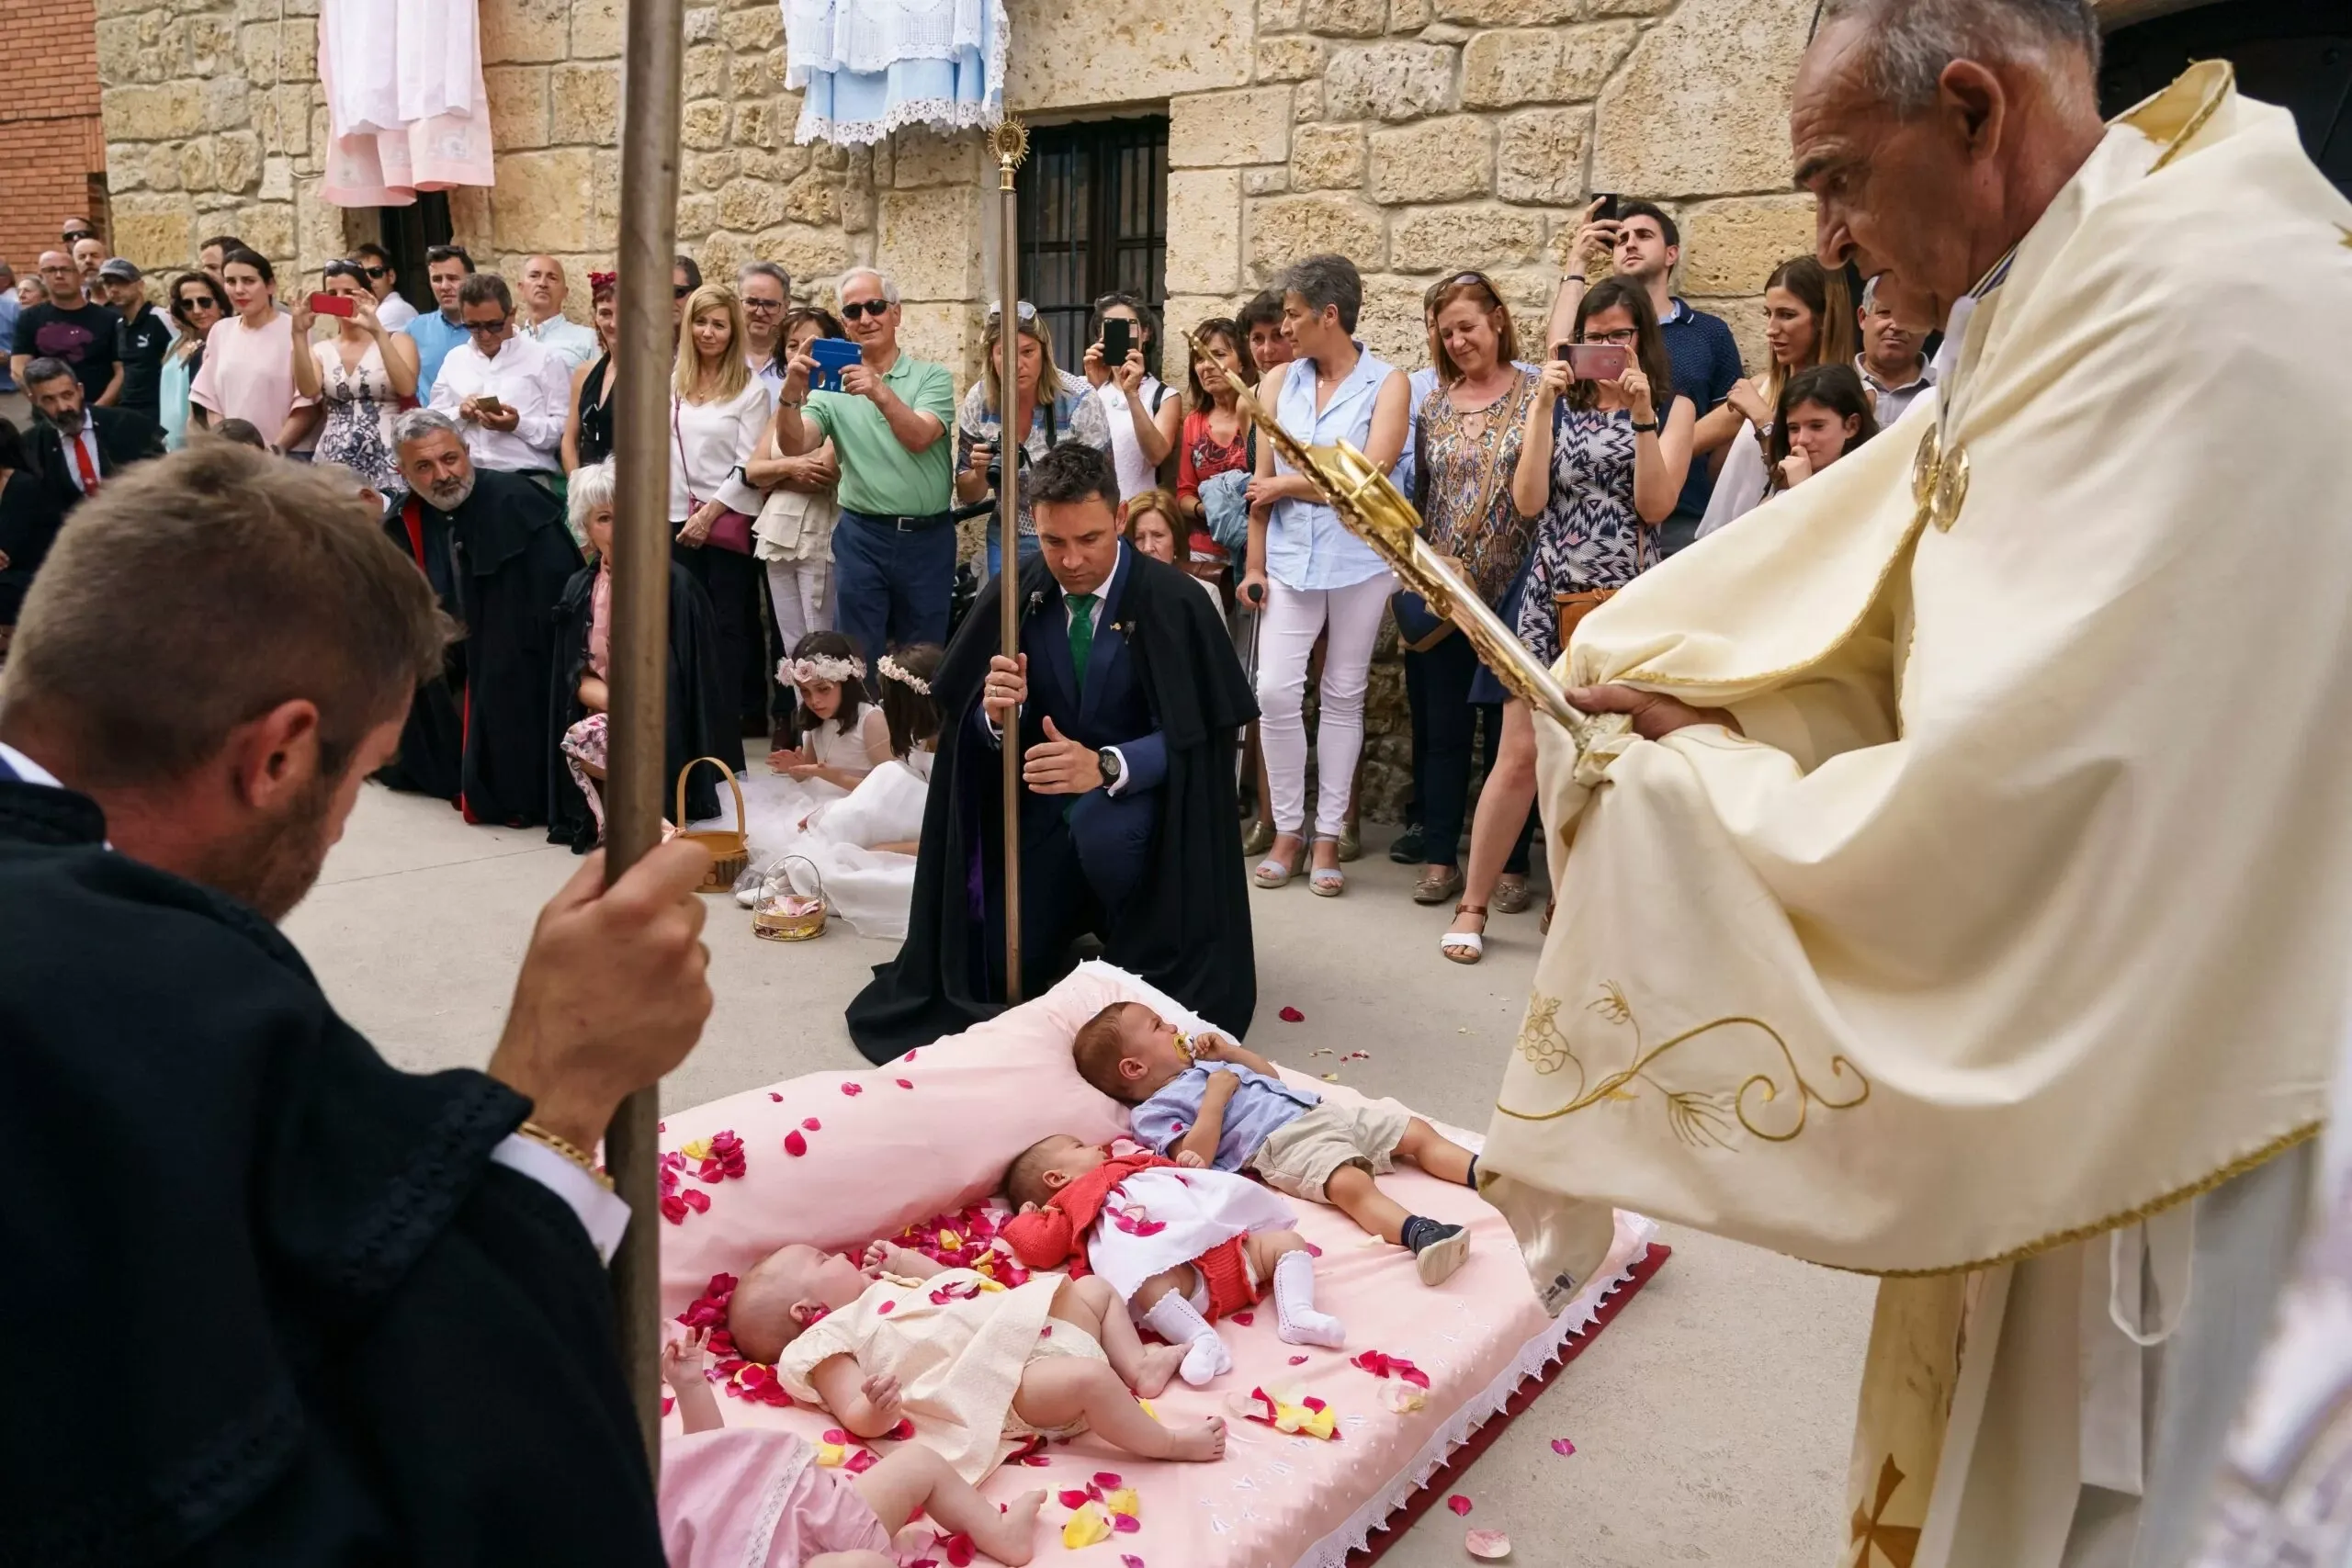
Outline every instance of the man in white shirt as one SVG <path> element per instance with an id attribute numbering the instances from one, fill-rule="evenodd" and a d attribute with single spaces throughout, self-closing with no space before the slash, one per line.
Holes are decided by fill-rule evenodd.
<path id="1" fill-rule="evenodd" d="M 459 291 L 459 314 L 469 339 L 447 353 L 432 390 L 430 406 L 459 421 L 469 457 L 476 465 L 502 471 L 553 475 L 560 472 L 558 450 L 569 409 L 571 369 L 561 356 L 538 343 L 515 335 L 514 306 L 505 280 L 494 273 L 469 275 Z"/>
<path id="2" fill-rule="evenodd" d="M 569 285 L 560 262 L 549 255 L 537 254 L 526 258 L 522 276 L 523 316 L 516 326 L 520 335 L 539 344 L 565 360 L 568 370 L 574 371 L 594 360 L 602 351 L 596 335 L 591 327 L 571 321 L 563 312 Z"/>
<path id="3" fill-rule="evenodd" d="M 791 280 L 788 272 L 772 262 L 753 261 L 739 270 L 738 289 L 745 311 L 746 333 L 745 359 L 754 377 L 768 388 L 772 400 L 780 394 L 784 380 L 783 326 L 790 304 Z"/>
<path id="4" fill-rule="evenodd" d="M 1898 280 L 1883 274 L 1866 284 L 1858 310 L 1862 350 L 1857 356 L 1856 367 L 1873 403 L 1875 420 L 1882 430 L 1894 423 L 1914 400 L 1937 383 L 1937 373 L 1922 353 L 1928 328 L 1917 323 L 1931 319 L 1925 301 L 1914 310 Z"/>
<path id="5" fill-rule="evenodd" d="M 400 1073 L 336 1011 L 276 925 L 307 895 L 370 773 L 393 754 L 417 681 L 441 674 L 447 626 L 428 580 L 332 477 L 224 442 L 208 442 L 111 481 L 59 538 L 18 621 L 0 718 L 0 995 L 8 998 L 0 1098 L 17 1131 L 68 1113 L 107 1131 L 106 1171 L 67 1170 L 11 1135 L 0 1205 L 19 1278 L 75 1279 L 107 1258 L 134 1261 L 141 1285 L 120 1303 L 141 1339 L 172 1338 L 164 1366 L 21 1369 L 38 1400 L 0 1410 L 0 1444 L 29 1455 L 51 1422 L 64 1427 L 35 1476 L 56 1525 L 119 1516 L 155 1553 L 230 1561 L 346 1561 L 394 1518 L 471 1559 L 530 1557 L 530 1541 L 559 1541 L 567 1558 L 659 1560 L 653 1498 L 616 1358 L 605 1258 L 632 1216 L 595 1170 L 592 1151 L 625 1095 L 651 1085 L 691 1050 L 710 1005 L 695 894 L 708 857 L 692 845 L 662 845 L 608 890 L 592 864 L 551 900 L 530 932 L 504 1031 L 482 1072 Z M 487 1514 L 432 1478 L 381 1462 L 379 1442 L 455 1461 L 474 1422 L 495 1431 L 517 1494 Z M 210 1477 L 203 1509 L 141 1506 L 199 1472 Z M 0 1307 L 9 1342 L 29 1343 L 31 1293 Z"/>
<path id="6" fill-rule="evenodd" d="M 416 317 L 418 311 L 397 291 L 398 273 L 388 252 L 380 245 L 367 243 L 354 248 L 350 260 L 360 268 L 376 300 L 377 317 L 388 332 L 399 332 Z"/>

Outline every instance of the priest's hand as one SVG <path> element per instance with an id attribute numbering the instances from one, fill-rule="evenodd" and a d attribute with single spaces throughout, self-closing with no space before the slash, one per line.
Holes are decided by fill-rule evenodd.
<path id="1" fill-rule="evenodd" d="M 1721 725 L 1736 734 L 1743 733 L 1736 717 L 1727 709 L 1698 709 L 1669 696 L 1614 684 L 1569 689 L 1566 694 L 1571 705 L 1588 714 L 1620 713 L 1630 716 L 1634 732 L 1642 739 L 1655 740 L 1681 728 L 1700 725 Z"/>
<path id="2" fill-rule="evenodd" d="M 1099 752 L 1093 748 L 1063 737 L 1049 716 L 1043 721 L 1048 739 L 1028 750 L 1023 758 L 1023 783 L 1034 793 L 1044 795 L 1083 795 L 1103 786 Z"/>
<path id="3" fill-rule="evenodd" d="M 1008 730 L 1017 720 L 1020 707 L 1026 700 L 1026 653 L 1012 658 L 1000 655 L 991 658 L 983 691 L 983 711 L 1000 731 Z"/>
<path id="4" fill-rule="evenodd" d="M 654 1083 L 683 1061 L 698 1039 L 713 1001 L 707 977 L 708 951 L 700 939 L 706 909 L 695 891 L 710 866 L 708 852 L 688 840 L 673 840 L 654 849 L 607 890 L 602 853 L 593 854 L 540 913 L 523 961 L 504 1030 L 489 1065 L 488 1073 L 533 1101 L 532 1120 L 582 1149 L 594 1146 L 624 1098 Z"/>

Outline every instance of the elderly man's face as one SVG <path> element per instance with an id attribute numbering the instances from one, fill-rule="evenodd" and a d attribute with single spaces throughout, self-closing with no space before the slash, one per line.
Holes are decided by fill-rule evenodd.
<path id="1" fill-rule="evenodd" d="M 397 461 L 409 490 L 443 512 L 452 511 L 468 500 L 475 482 L 474 469 L 465 447 L 458 436 L 445 431 L 433 431 L 417 439 L 399 445 Z"/>
<path id="2" fill-rule="evenodd" d="M 107 248 L 104 243 L 92 236 L 75 240 L 72 247 L 73 258 L 80 271 L 87 277 L 95 278 L 100 266 L 107 258 Z"/>
<path id="3" fill-rule="evenodd" d="M 536 318 L 542 320 L 560 311 L 569 290 L 560 263 L 549 256 L 539 255 L 529 258 L 522 274 L 523 294 Z"/>
<path id="4" fill-rule="evenodd" d="M 69 374 L 40 382 L 28 384 L 26 390 L 38 414 L 51 424 L 62 430 L 79 431 L 84 423 L 84 404 L 82 389 L 77 378 Z"/>
<path id="5" fill-rule="evenodd" d="M 2005 118 L 1996 100 L 1992 114 L 1947 92 L 1927 112 L 1901 119 L 1865 88 L 1858 67 L 1867 21 L 1849 17 L 1831 24 L 1807 51 L 1793 88 L 1791 126 L 1798 184 L 1817 198 L 1817 255 L 1828 266 L 1853 260 L 1866 277 L 1891 272 L 1911 295 L 1927 299 L 1938 325 L 1975 280 L 1973 236 L 1998 229 L 2002 216 L 2004 177 L 1994 158 Z"/>

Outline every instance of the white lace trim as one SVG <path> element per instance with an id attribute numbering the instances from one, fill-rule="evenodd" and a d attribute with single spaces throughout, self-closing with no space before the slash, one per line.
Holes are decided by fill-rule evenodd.
<path id="1" fill-rule="evenodd" d="M 813 1452 L 805 1442 L 793 1442 L 783 1464 L 771 1472 L 745 1540 L 741 1568 L 764 1568 L 772 1551 L 774 1538 L 797 1482 L 808 1467 Z"/>
<path id="2" fill-rule="evenodd" d="M 975 102 L 944 98 L 913 99 L 891 104 L 880 120 L 832 120 L 806 108 L 795 130 L 796 143 L 828 141 L 839 146 L 878 143 L 893 132 L 921 125 L 947 135 L 967 129 L 992 129 L 1001 120 L 1010 30 L 1006 0 L 978 0 L 979 32 L 987 49 L 981 98 Z M 786 25 L 786 87 L 804 91 L 814 73 L 824 71 L 888 69 L 888 58 L 877 57 L 871 39 L 861 39 L 864 47 L 842 48 L 832 16 L 815 22 L 823 0 L 808 0 L 800 26 L 795 27 L 793 0 L 779 0 Z M 946 37 L 935 27 L 899 37 L 889 58 L 954 59 L 962 46 L 951 35 L 966 30 L 960 15 Z"/>
<path id="3" fill-rule="evenodd" d="M 1359 1507 L 1341 1525 L 1297 1559 L 1294 1568 L 1343 1568 L 1349 1554 L 1363 1548 L 1396 1510 L 1436 1472 L 1472 1433 L 1504 1408 L 1521 1384 L 1564 1356 L 1569 1344 L 1593 1324 L 1602 1302 L 1629 1280 L 1657 1231 L 1654 1220 L 1628 1213 L 1623 1215 L 1641 1244 L 1622 1269 L 1609 1278 L 1587 1286 L 1552 1323 L 1527 1342 L 1511 1363 L 1439 1428 L 1405 1469 Z"/>
<path id="4" fill-rule="evenodd" d="M 883 141 L 890 132 L 922 126 L 948 135 L 961 130 L 993 128 L 1001 118 L 1001 101 L 967 102 L 945 98 L 910 99 L 892 105 L 880 120 L 832 120 L 806 108 L 796 128 L 795 140 L 799 145 L 822 141 L 843 146 L 870 144 Z"/>

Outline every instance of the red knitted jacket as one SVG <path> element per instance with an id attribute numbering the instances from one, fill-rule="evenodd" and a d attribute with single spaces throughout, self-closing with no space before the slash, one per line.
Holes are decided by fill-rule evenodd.
<path id="1" fill-rule="evenodd" d="M 1082 1245 L 1112 1189 L 1132 1173 L 1153 1168 L 1180 1168 L 1173 1160 L 1148 1152 L 1133 1156 L 1112 1157 L 1093 1170 L 1066 1184 L 1040 1210 L 1013 1217 L 1000 1231 L 1020 1262 L 1031 1269 L 1066 1269 L 1070 1278 L 1082 1278 L 1092 1272 Z"/>

